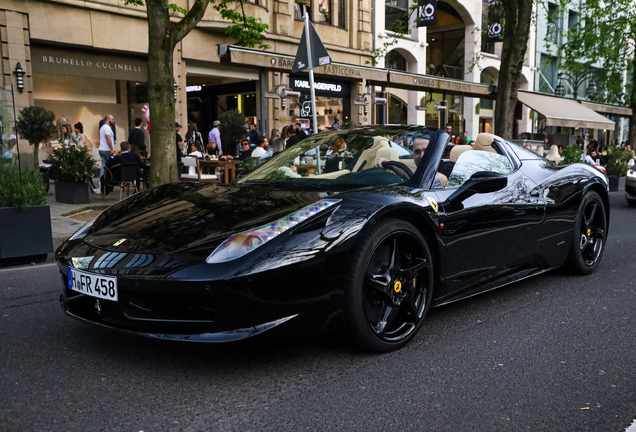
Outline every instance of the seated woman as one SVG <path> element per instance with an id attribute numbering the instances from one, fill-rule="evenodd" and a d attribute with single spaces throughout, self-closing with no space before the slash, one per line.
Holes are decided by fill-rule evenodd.
<path id="1" fill-rule="evenodd" d="M 195 156 L 198 158 L 202 158 L 203 156 L 201 146 L 199 142 L 193 142 L 191 146 L 192 150 L 188 155 L 189 156 Z M 192 175 L 196 175 L 196 167 L 189 167 L 189 174 Z M 211 143 L 215 145 L 217 144 L 215 143 Z"/>

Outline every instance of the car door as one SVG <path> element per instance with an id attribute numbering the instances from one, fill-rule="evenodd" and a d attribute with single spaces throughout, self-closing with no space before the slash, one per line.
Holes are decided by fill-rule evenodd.
<path id="1" fill-rule="evenodd" d="M 440 207 L 442 211 L 439 215 L 445 246 L 445 260 L 444 264 L 445 286 L 441 297 L 452 297 L 466 290 L 484 288 L 505 278 L 511 278 L 536 265 L 538 255 L 534 249 L 535 237 L 543 220 L 545 207 L 535 184 L 520 169 L 522 163 L 499 147 L 501 153 L 475 150 L 462 153 L 457 160 L 445 188 L 436 192 L 442 201 Z"/>

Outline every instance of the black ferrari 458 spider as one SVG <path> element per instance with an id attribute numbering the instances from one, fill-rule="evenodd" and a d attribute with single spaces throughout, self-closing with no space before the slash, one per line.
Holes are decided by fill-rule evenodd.
<path id="1" fill-rule="evenodd" d="M 167 184 L 135 195 L 109 208 L 62 244 L 56 253 L 63 289 L 60 301 L 67 315 L 102 326 L 163 339 L 211 342 L 235 341 L 259 335 L 343 331 L 358 345 L 374 351 L 391 351 L 404 345 L 418 332 L 429 309 L 565 265 L 576 274 L 593 273 L 602 258 L 609 224 L 608 186 L 606 176 L 589 165 L 556 166 L 540 156 L 491 134 L 480 134 L 473 145 L 449 146 L 449 135 L 441 130 L 406 126 L 371 126 L 323 133 L 304 139 L 232 185 L 193 183 Z"/>

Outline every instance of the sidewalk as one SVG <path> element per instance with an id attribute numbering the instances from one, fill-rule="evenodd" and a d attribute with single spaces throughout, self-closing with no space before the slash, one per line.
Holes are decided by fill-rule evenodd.
<path id="1" fill-rule="evenodd" d="M 56 202 L 55 197 L 55 183 L 51 181 L 49 194 L 46 197 L 46 201 L 50 208 L 53 242 L 54 249 L 57 249 L 58 246 L 88 221 L 92 219 L 109 206 L 119 201 L 119 189 L 117 186 L 103 201 L 102 197 L 91 193 L 89 197 L 89 204 L 68 204 Z M 99 184 L 96 178 L 93 183 Z"/>

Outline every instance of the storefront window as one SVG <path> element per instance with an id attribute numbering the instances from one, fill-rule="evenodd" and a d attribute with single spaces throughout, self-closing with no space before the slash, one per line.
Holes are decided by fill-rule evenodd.
<path id="1" fill-rule="evenodd" d="M 407 124 L 408 122 L 407 104 L 399 98 L 389 93 L 388 114 L 388 124 Z"/>
<path id="2" fill-rule="evenodd" d="M 350 87 L 347 82 L 327 81 L 317 77 L 315 82 L 316 98 L 316 109 L 318 128 L 323 129 L 329 129 L 339 118 L 342 124 L 350 120 Z M 288 101 L 289 116 L 291 117 L 291 122 L 299 122 L 309 127 L 311 123 L 312 114 L 311 110 L 310 87 L 307 77 L 290 75 L 290 86 L 293 90 L 301 93 L 300 98 L 289 98 Z"/>
<path id="3" fill-rule="evenodd" d="M 396 50 L 393 50 L 388 53 L 386 60 L 386 67 L 389 69 L 404 71 L 407 71 L 407 62 L 405 57 Z"/>

